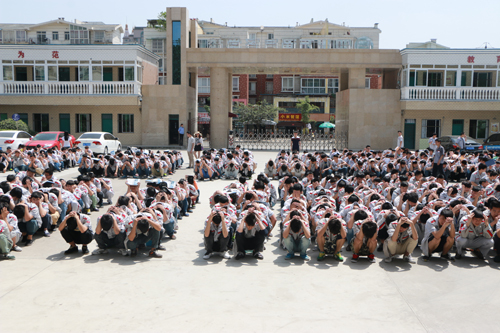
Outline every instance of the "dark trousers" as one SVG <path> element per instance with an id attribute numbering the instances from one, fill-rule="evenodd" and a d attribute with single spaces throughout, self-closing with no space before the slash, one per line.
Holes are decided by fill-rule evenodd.
<path id="1" fill-rule="evenodd" d="M 179 134 L 179 145 L 183 146 L 181 145 L 183 145 L 183 140 L 184 134 Z"/>
<path id="2" fill-rule="evenodd" d="M 94 238 L 98 245 L 99 249 L 104 249 L 108 248 L 115 247 L 119 249 L 124 248 L 124 241 L 126 237 L 126 233 L 125 232 L 121 232 L 113 238 L 109 238 L 107 234 L 103 230 L 100 234 L 96 234 L 95 233 Z"/>
<path id="3" fill-rule="evenodd" d="M 28 235 L 34 235 L 35 232 L 39 229 L 38 224 L 36 219 L 32 219 L 32 220 L 25 222 L 19 222 L 18 225 L 19 230 L 23 233 L 25 233 Z"/>
<path id="4" fill-rule="evenodd" d="M 61 232 L 62 237 L 64 238 L 67 243 L 69 243 L 73 242 L 77 244 L 81 244 L 85 245 L 89 244 L 92 240 L 93 236 L 92 232 L 88 229 L 83 233 L 79 231 L 73 230 L 69 230 L 65 227 Z"/>
<path id="5" fill-rule="evenodd" d="M 41 228 L 42 230 L 50 228 L 50 227 L 52 224 L 52 217 L 48 213 L 44 216 L 46 217 L 42 217 L 42 224 Z"/>
<path id="6" fill-rule="evenodd" d="M 439 175 L 443 175 L 444 177 L 443 165 L 441 164 L 433 163 L 433 167 L 432 174 L 435 178 L 436 177 Z"/>
<path id="7" fill-rule="evenodd" d="M 131 250 L 135 250 L 140 244 L 144 244 L 151 240 L 153 245 L 152 244 L 152 249 L 156 249 L 159 243 L 160 236 L 160 232 L 153 228 L 150 228 L 147 235 L 144 234 L 136 235 L 135 239 L 132 241 L 129 240 L 126 245 L 126 248 Z"/>
<path id="8" fill-rule="evenodd" d="M 224 235 L 220 234 L 217 241 L 214 241 L 214 232 L 211 232 L 209 236 L 208 237 L 204 237 L 204 241 L 205 249 L 207 253 L 218 252 L 224 252 L 228 250 L 229 237 L 230 235 L 228 231 L 228 237 L 224 237 L 222 236 Z"/>
<path id="9" fill-rule="evenodd" d="M 263 252 L 264 244 L 265 237 L 266 235 L 265 231 L 261 230 L 261 231 L 256 232 L 255 236 L 247 239 L 243 233 L 236 232 L 236 241 L 238 249 L 238 252 L 243 252 L 247 250 L 252 250 L 255 252 Z"/>
<path id="10" fill-rule="evenodd" d="M 497 255 L 500 255 L 500 238 L 495 232 L 494 238 L 493 236 L 494 246 L 494 250 L 496 251 Z"/>

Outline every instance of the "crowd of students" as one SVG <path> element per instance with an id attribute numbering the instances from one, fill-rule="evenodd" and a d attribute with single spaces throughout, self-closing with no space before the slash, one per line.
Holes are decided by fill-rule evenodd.
<path id="1" fill-rule="evenodd" d="M 267 162 L 262 173 L 249 183 L 252 173 L 242 173 L 241 164 L 256 167 L 250 151 L 209 151 L 201 161 L 203 167 L 220 177 L 239 179 L 214 192 L 210 199 L 212 210 L 205 222 L 204 230 L 205 260 L 218 252 L 225 258 L 231 258 L 227 251 L 231 249 L 235 259 L 241 259 L 251 251 L 254 257 L 262 260 L 264 245 L 277 225 L 279 230 L 280 244 L 287 252 L 285 259 L 293 259 L 298 252 L 300 258 L 308 261 L 311 244 L 315 244 L 319 252 L 316 260 L 322 261 L 331 256 L 338 261 L 344 261 L 343 253 L 352 252 L 351 262 L 357 262 L 360 257 L 366 257 L 369 262 L 375 262 L 375 251 L 383 252 L 387 263 L 399 256 L 408 263 L 415 263 L 414 249 L 419 246 L 425 262 L 435 253 L 447 260 L 462 259 L 468 252 L 482 260 L 489 259 L 491 249 L 500 250 L 500 164 L 499 153 L 468 153 L 458 150 L 444 152 L 437 141 L 436 148 L 413 152 L 400 148 L 373 152 L 369 146 L 357 153 L 349 150 L 307 153 L 281 151 L 276 158 Z M 238 174 L 227 174 L 227 165 L 232 163 L 240 168 Z M 281 206 L 275 217 L 273 207 L 278 200 Z M 495 251 L 494 262 L 500 262 L 500 255 Z M 215 161 L 223 167 L 216 173 Z M 278 187 L 274 187 L 272 180 L 278 180 Z"/>
<path id="2" fill-rule="evenodd" d="M 48 238 L 53 230 L 58 229 L 69 247 L 63 254 L 68 255 L 79 252 L 79 244 L 83 254 L 89 253 L 88 244 L 95 240 L 98 247 L 92 254 L 107 253 L 109 248 L 114 247 L 123 255 L 134 256 L 148 244 L 149 256 L 159 258 L 158 250 L 165 250 L 161 243 L 163 237 L 176 238 L 177 221 L 191 213 L 199 194 L 194 177 L 187 177 L 176 182 L 161 180 L 162 176 L 174 173 L 183 163 L 182 153 L 176 151 L 150 152 L 139 150 L 134 152 L 129 150 L 92 158 L 93 154 L 86 146 L 85 151 L 71 148 L 69 157 L 66 148 L 60 151 L 56 148 L 45 151 L 39 147 L 33 150 L 26 151 L 22 148 L 9 153 L 14 173 L 7 175 L 6 180 L 0 183 L 0 259 L 16 259 L 10 252 L 22 252 L 22 246 L 31 246 L 34 241 L 33 237 L 37 232 Z M 117 177 L 126 178 L 127 191 L 116 198 L 111 178 Z M 70 167 L 77 167 L 80 174 L 76 179 L 59 179 L 54 173 Z M 97 225 L 94 231 L 90 216 L 92 212 L 99 212 L 100 208 L 106 211 L 97 218 Z M 146 178 L 156 174 L 159 178 L 146 180 L 146 186 L 141 188 L 140 178 Z"/>

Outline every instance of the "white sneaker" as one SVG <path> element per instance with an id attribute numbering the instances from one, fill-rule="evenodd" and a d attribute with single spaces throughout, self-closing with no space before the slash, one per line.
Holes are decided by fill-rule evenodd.
<path id="1" fill-rule="evenodd" d="M 22 248 L 17 245 L 16 245 L 10 250 L 17 252 L 22 252 Z"/>
<path id="2" fill-rule="evenodd" d="M 211 258 L 212 254 L 213 253 L 206 253 L 203 257 L 203 259 L 207 260 Z"/>
<path id="3" fill-rule="evenodd" d="M 108 250 L 106 249 L 102 249 L 99 248 L 95 249 L 93 252 L 92 250 L 92 255 L 96 255 L 109 253 L 108 252 Z"/>
<path id="4" fill-rule="evenodd" d="M 221 252 L 220 251 L 219 256 L 225 259 L 231 259 L 231 257 L 228 253 L 227 251 L 223 251 L 225 252 Z"/>
<path id="5" fill-rule="evenodd" d="M 128 256 L 129 255 L 129 251 L 126 249 L 120 249 L 119 248 L 118 253 L 124 256 Z"/>
<path id="6" fill-rule="evenodd" d="M 413 259 L 411 254 L 407 255 L 409 256 L 404 256 L 404 258 L 403 258 L 406 262 L 414 264 L 415 263 L 417 262 Z"/>
<path id="7" fill-rule="evenodd" d="M 393 256 L 391 256 L 386 258 L 383 260 L 387 263 L 388 263 L 392 262 Z"/>

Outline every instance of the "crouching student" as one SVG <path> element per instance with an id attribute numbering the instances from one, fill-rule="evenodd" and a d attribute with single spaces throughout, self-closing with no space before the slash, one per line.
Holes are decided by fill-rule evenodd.
<path id="1" fill-rule="evenodd" d="M 346 224 L 343 220 L 335 218 L 331 218 L 331 214 L 327 213 L 324 218 L 319 220 L 316 230 L 317 230 L 317 244 L 320 252 L 317 258 L 318 261 L 323 261 L 326 257 L 326 255 L 333 255 L 333 258 L 338 261 L 343 262 L 344 259 L 340 253 L 347 236 L 346 230 L 347 232 Z"/>
<path id="2" fill-rule="evenodd" d="M 353 227 L 354 236 L 351 242 L 351 245 L 353 253 L 351 260 L 351 262 L 357 262 L 360 256 L 367 256 L 369 261 L 374 264 L 375 258 L 373 253 L 377 246 L 377 225 L 372 219 L 368 218 L 366 212 L 359 210 L 353 215 L 355 215 L 361 212 L 364 212 L 367 217 L 366 219 L 359 219 L 355 216 L 356 223 L 355 221 Z"/>
<path id="3" fill-rule="evenodd" d="M 121 250 L 124 249 L 124 242 L 126 237 L 124 224 L 123 223 L 123 217 L 119 213 L 119 208 L 115 207 L 110 207 L 110 212 L 97 218 L 97 225 L 94 237 L 98 246 L 99 247 L 92 252 L 92 255 L 104 254 L 108 253 L 108 248 L 116 247 L 119 251 L 119 252 L 123 254 Z"/>
<path id="4" fill-rule="evenodd" d="M 230 230 L 231 226 L 231 219 L 226 216 L 224 210 L 214 210 L 210 215 L 205 222 L 204 236 L 205 254 L 202 259 L 208 260 L 214 253 L 219 253 L 219 255 L 225 259 L 229 259 L 231 258 L 227 251 L 229 240 L 231 236 Z"/>
<path id="5" fill-rule="evenodd" d="M 262 219 L 252 210 L 252 212 L 248 212 L 245 217 L 240 220 L 236 230 L 236 234 L 237 254 L 235 259 L 241 259 L 245 257 L 245 250 L 253 250 L 253 256 L 258 259 L 264 259 L 262 254 L 264 246 L 264 242 L 266 235 L 266 227 L 264 224 Z"/>
<path id="6" fill-rule="evenodd" d="M 82 254 L 86 254 L 89 253 L 88 244 L 92 241 L 93 237 L 93 233 L 91 227 L 91 221 L 89 216 L 72 211 L 66 217 L 59 226 L 59 230 L 62 236 L 66 242 L 70 244 L 70 248 L 63 253 L 66 255 L 73 253 L 78 252 L 78 248 L 77 244 L 82 244 Z"/>
<path id="7" fill-rule="evenodd" d="M 124 221 L 127 229 L 127 237 L 125 241 L 126 248 L 131 251 L 130 255 L 134 258 L 137 254 L 139 245 L 146 244 L 150 239 L 153 245 L 150 250 L 149 257 L 158 258 L 162 258 L 161 254 L 157 253 L 156 248 L 159 243 L 160 233 L 162 226 L 156 222 L 154 216 L 148 213 L 140 213 L 131 215 Z"/>
<path id="8" fill-rule="evenodd" d="M 461 224 L 458 237 L 456 239 L 457 252 L 455 258 L 460 260 L 464 254 L 464 250 L 468 248 L 472 249 L 475 256 L 482 260 L 486 259 L 488 254 L 489 250 L 493 248 L 494 242 L 492 238 L 493 236 L 493 231 L 490 225 L 484 217 L 483 211 L 476 209 L 469 215 L 464 216 L 461 220 Z"/>
<path id="9" fill-rule="evenodd" d="M 453 217 L 454 215 L 452 211 L 448 209 L 442 209 L 439 215 L 429 218 L 426 223 L 425 228 L 425 234 L 421 246 L 424 261 L 428 261 L 434 252 L 441 252 L 441 257 L 454 262 L 454 258 L 448 253 L 454 244 L 455 232 Z"/>
<path id="10" fill-rule="evenodd" d="M 15 206 L 13 210 L 13 214 L 17 217 L 18 221 L 18 226 L 23 236 L 23 240 L 25 236 L 26 237 L 24 246 L 28 246 L 32 245 L 33 241 L 33 236 L 38 229 L 42 226 L 42 222 L 38 208 L 35 204 L 31 203 L 20 203 Z"/>
<path id="11" fill-rule="evenodd" d="M 290 213 L 284 221 L 283 242 L 288 252 L 285 259 L 289 260 L 294 258 L 295 252 L 299 252 L 302 259 L 306 260 L 310 259 L 306 252 L 311 242 L 310 237 L 311 237 L 309 224 L 306 219 L 302 216 L 300 212 L 295 210 Z"/>
<path id="12" fill-rule="evenodd" d="M 13 246 L 13 242 L 11 238 L 11 231 L 13 227 L 3 220 L 0 220 L 0 260 L 7 260 L 7 259 L 11 260 L 15 259 L 15 256 L 9 255 L 10 252 Z M 7 209 L 6 206 L 0 206 L 3 211 L 4 207 Z"/>
<path id="13" fill-rule="evenodd" d="M 389 224 L 387 230 L 389 237 L 385 240 L 383 249 L 386 257 L 384 261 L 388 263 L 391 262 L 394 256 L 399 254 L 403 254 L 403 259 L 409 263 L 415 263 L 412 257 L 412 253 L 418 242 L 418 234 L 414 222 L 406 217 L 401 217 L 398 221 L 394 221 Z"/>

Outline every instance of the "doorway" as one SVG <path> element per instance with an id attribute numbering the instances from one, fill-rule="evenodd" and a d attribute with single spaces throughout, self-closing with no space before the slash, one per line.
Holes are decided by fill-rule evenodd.
<path id="1" fill-rule="evenodd" d="M 103 81 L 113 81 L 113 72 L 112 67 L 104 67 L 103 70 Z"/>
<path id="2" fill-rule="evenodd" d="M 169 115 L 169 144 L 172 145 L 177 145 L 179 142 L 178 134 L 179 122 L 179 115 Z"/>
<path id="3" fill-rule="evenodd" d="M 462 119 L 453 119 L 452 122 L 452 135 L 461 135 L 464 131 L 464 120 Z"/>
<path id="4" fill-rule="evenodd" d="M 404 147 L 410 149 L 415 149 L 415 145 L 416 127 L 416 120 L 414 119 L 405 119 L 404 134 Z"/>
<path id="5" fill-rule="evenodd" d="M 27 67 L 15 67 L 15 80 L 18 81 L 28 81 L 27 72 Z"/>
<path id="6" fill-rule="evenodd" d="M 113 129 L 112 114 L 102 114 L 102 131 L 104 132 L 113 133 Z"/>
<path id="7" fill-rule="evenodd" d="M 70 68 L 68 67 L 59 67 L 59 81 L 70 81 Z"/>
<path id="8" fill-rule="evenodd" d="M 59 130 L 65 132 L 63 131 L 67 131 L 69 133 L 71 133 L 70 122 L 70 114 L 59 114 L 59 119 L 60 125 Z"/>

